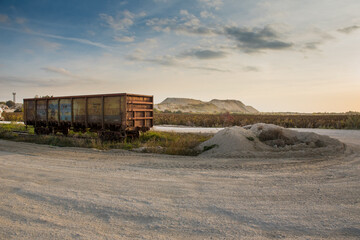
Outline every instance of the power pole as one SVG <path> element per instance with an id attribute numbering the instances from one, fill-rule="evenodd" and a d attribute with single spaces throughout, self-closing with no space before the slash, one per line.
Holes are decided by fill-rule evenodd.
<path id="1" fill-rule="evenodd" d="M 11 93 L 13 94 L 13 102 L 16 103 L 16 92 Z"/>

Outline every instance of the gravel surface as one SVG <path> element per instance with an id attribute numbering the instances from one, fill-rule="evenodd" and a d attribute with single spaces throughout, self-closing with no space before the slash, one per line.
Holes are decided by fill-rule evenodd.
<path id="1" fill-rule="evenodd" d="M 64 148 L 0 140 L 0 239 L 261 239 L 359 239 L 360 233 L 360 137 L 338 134 L 348 146 L 345 153 L 337 156 L 330 156 L 279 158 L 234 158 L 230 159 L 198 157 L 185 157 L 135 153 L 121 150 L 101 151 L 92 149 Z"/>

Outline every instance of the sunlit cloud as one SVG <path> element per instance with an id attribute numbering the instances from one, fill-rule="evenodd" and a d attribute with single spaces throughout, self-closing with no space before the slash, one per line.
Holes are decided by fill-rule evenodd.
<path id="1" fill-rule="evenodd" d="M 356 25 L 351 26 L 343 28 L 337 30 L 342 33 L 349 34 L 359 29 L 360 27 L 360 26 Z"/>

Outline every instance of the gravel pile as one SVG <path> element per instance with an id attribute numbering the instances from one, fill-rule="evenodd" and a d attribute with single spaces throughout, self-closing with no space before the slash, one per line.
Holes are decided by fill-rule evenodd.
<path id="1" fill-rule="evenodd" d="M 226 128 L 220 131 L 211 139 L 199 145 L 198 150 L 203 152 L 199 156 L 214 157 L 281 157 L 305 157 L 330 155 L 334 155 L 344 153 L 346 146 L 341 142 L 328 136 L 318 134 L 309 132 L 300 132 L 293 130 L 287 129 L 271 124 L 257 123 L 259 124 L 250 125 L 243 127 L 238 126 Z"/>

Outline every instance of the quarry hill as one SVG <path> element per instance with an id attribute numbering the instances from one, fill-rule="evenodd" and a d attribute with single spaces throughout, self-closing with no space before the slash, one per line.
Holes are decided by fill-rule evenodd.
<path id="1" fill-rule="evenodd" d="M 214 99 L 208 102 L 204 102 L 200 100 L 185 98 L 167 98 L 162 102 L 153 106 L 160 111 L 168 111 L 175 112 L 179 111 L 183 112 L 204 113 L 222 113 L 226 112 L 237 113 L 259 113 L 256 109 L 251 106 L 247 106 L 240 101 L 236 100 L 222 100 Z"/>

